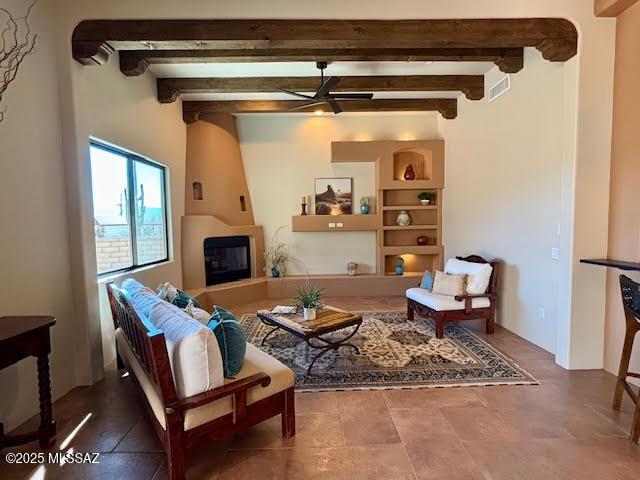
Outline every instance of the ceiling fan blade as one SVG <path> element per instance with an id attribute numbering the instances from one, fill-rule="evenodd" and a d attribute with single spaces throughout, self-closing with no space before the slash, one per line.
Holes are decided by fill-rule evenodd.
<path id="1" fill-rule="evenodd" d="M 373 93 L 346 93 L 342 94 L 331 94 L 331 98 L 332 97 L 336 99 L 372 99 L 374 95 Z"/>
<path id="2" fill-rule="evenodd" d="M 319 105 L 323 105 L 326 103 L 321 101 L 317 101 L 317 102 L 306 103 L 302 105 L 291 107 L 286 110 L 290 111 L 294 111 L 307 109 L 307 108 Z"/>
<path id="3" fill-rule="evenodd" d="M 331 90 L 333 88 L 339 83 L 340 79 L 339 77 L 329 77 L 320 87 L 317 91 L 314 97 L 317 98 L 321 98 L 327 95 Z"/>
<path id="4" fill-rule="evenodd" d="M 279 90 L 287 94 L 310 100 L 314 100 L 314 97 L 302 94 L 288 90 L 282 89 Z"/>
<path id="5" fill-rule="evenodd" d="M 343 111 L 339 104 L 335 99 L 331 98 L 330 97 L 327 101 L 331 107 L 334 113 L 334 114 L 338 114 L 342 112 Z"/>

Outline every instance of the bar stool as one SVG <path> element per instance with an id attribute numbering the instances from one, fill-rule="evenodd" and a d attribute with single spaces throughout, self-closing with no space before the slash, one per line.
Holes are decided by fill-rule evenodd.
<path id="1" fill-rule="evenodd" d="M 620 275 L 620 280 L 622 299 L 625 313 L 626 325 L 626 331 L 613 403 L 613 410 L 620 410 L 624 390 L 629 394 L 636 407 L 631 430 L 630 437 L 634 443 L 638 443 L 640 435 L 640 408 L 639 395 L 636 394 L 626 380 L 627 377 L 640 378 L 640 374 L 636 373 L 628 372 L 629 364 L 635 336 L 640 329 L 640 285 L 624 275 Z"/>

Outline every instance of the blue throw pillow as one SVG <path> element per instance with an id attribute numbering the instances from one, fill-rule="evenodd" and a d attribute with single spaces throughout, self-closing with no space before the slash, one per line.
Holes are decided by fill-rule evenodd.
<path id="1" fill-rule="evenodd" d="M 246 338 L 244 330 L 242 326 L 231 312 L 219 306 L 214 306 L 214 310 L 207 326 L 212 329 L 217 339 L 222 357 L 225 378 L 233 378 L 241 369 L 243 365 L 246 349 Z"/>
<path id="2" fill-rule="evenodd" d="M 202 308 L 198 301 L 181 290 L 177 290 L 177 293 L 172 302 L 170 303 L 181 309 L 186 308 L 191 301 L 196 308 Z"/>
<path id="3" fill-rule="evenodd" d="M 432 290 L 433 284 L 433 277 L 430 271 L 425 271 L 421 282 L 420 287 L 421 288 L 429 290 Z"/>

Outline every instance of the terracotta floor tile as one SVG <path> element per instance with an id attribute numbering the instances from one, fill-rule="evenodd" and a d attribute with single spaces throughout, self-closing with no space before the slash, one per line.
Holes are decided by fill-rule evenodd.
<path id="1" fill-rule="evenodd" d="M 289 453 L 289 449 L 269 449 L 267 450 L 233 450 L 228 452 L 222 465 L 217 480 L 281 480 L 286 478 L 286 466 Z"/>
<path id="2" fill-rule="evenodd" d="M 141 418 L 135 425 L 118 444 L 115 448 L 113 452 L 164 452 L 162 444 L 148 418 Z"/>
<path id="3" fill-rule="evenodd" d="M 361 445 L 386 444 L 399 443 L 400 440 L 385 402 L 382 392 L 376 391 L 362 391 L 360 392 L 340 392 L 339 398 L 341 419 L 345 442 L 348 446 Z"/>
<path id="4" fill-rule="evenodd" d="M 638 448 L 631 449 L 626 439 L 613 438 L 611 439 L 553 439 L 531 440 L 518 442 L 504 441 L 464 442 L 465 447 L 480 466 L 486 477 L 495 480 L 576 480 L 628 480 L 637 479 L 640 474 L 640 465 L 635 452 Z"/>
<path id="5" fill-rule="evenodd" d="M 503 418 L 500 411 L 494 408 L 479 406 L 471 407 L 448 407 L 441 409 L 443 414 L 459 438 L 466 441 L 499 439 L 506 440 L 514 440 L 522 437 L 522 432 L 518 430 L 515 426 Z"/>
<path id="6" fill-rule="evenodd" d="M 485 405 L 478 395 L 476 389 L 464 388 L 446 388 L 430 389 L 427 388 L 423 389 L 389 390 L 382 392 L 389 409 L 428 409 L 445 407 L 468 406 L 480 406 Z"/>
<path id="7" fill-rule="evenodd" d="M 484 479 L 479 469 L 475 462 L 468 453 L 439 409 L 434 408 L 429 411 L 417 409 L 392 410 L 391 414 L 404 446 L 418 479 L 437 479 L 441 478 L 456 479 Z"/>
<path id="8" fill-rule="evenodd" d="M 295 404 L 297 414 L 322 413 L 339 413 L 339 398 L 336 392 L 304 392 L 295 394 Z"/>

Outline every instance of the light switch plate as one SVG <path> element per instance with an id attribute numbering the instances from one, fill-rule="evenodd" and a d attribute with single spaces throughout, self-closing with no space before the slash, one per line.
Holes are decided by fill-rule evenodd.
<path id="1" fill-rule="evenodd" d="M 559 260 L 560 258 L 560 250 L 561 249 L 553 247 L 555 248 L 551 248 L 551 258 L 555 260 Z"/>

